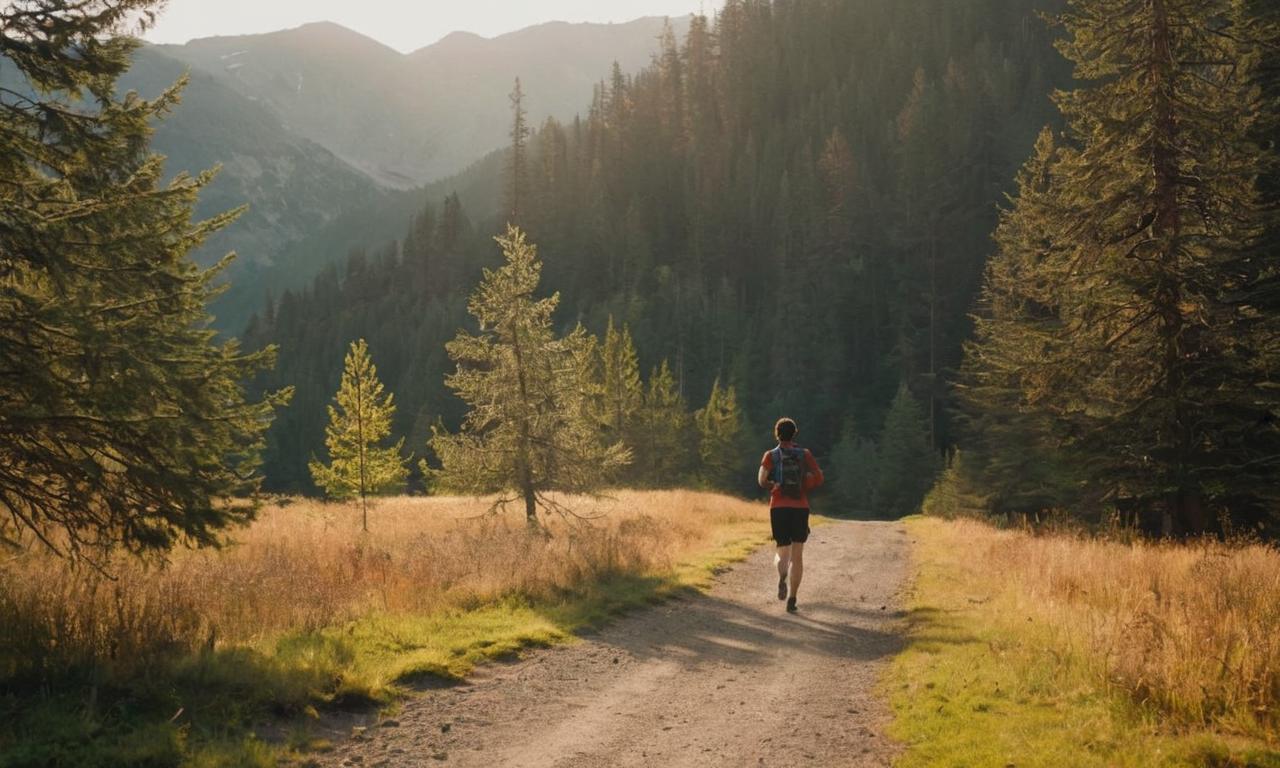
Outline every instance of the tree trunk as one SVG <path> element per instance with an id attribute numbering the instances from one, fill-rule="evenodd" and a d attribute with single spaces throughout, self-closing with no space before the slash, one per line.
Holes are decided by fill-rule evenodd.
<path id="1" fill-rule="evenodd" d="M 1184 490 L 1173 495 L 1170 502 L 1173 522 L 1176 532 L 1181 535 L 1197 535 L 1205 533 L 1209 528 L 1209 522 L 1206 516 L 1202 494 L 1194 490 Z"/>
<path id="2" fill-rule="evenodd" d="M 527 523 L 536 523 L 536 495 L 531 482 L 526 482 L 523 492 L 523 496 L 525 503 Z"/>
<path id="3" fill-rule="evenodd" d="M 519 462 L 517 470 L 519 489 L 525 502 L 527 521 L 531 524 L 536 523 L 536 496 L 532 473 L 532 438 L 528 422 L 530 407 L 525 367 L 518 327 L 512 327 L 512 346 L 517 368 L 518 387 L 522 405 L 522 410 L 520 427 Z"/>
<path id="4" fill-rule="evenodd" d="M 1154 128 L 1156 134 L 1152 157 L 1155 185 L 1155 214 L 1152 229 L 1160 251 L 1153 298 L 1160 325 L 1164 374 L 1163 395 L 1172 411 L 1167 425 L 1173 441 L 1174 463 L 1168 470 L 1170 484 L 1177 488 L 1168 501 L 1171 522 L 1179 534 L 1199 534 L 1206 529 L 1201 496 L 1190 470 L 1192 455 L 1197 449 L 1185 392 L 1186 380 L 1185 322 L 1180 305 L 1180 280 L 1179 247 L 1182 233 L 1178 191 L 1180 173 L 1175 149 L 1178 145 L 1178 126 L 1171 97 L 1175 63 L 1172 52 L 1170 22 L 1164 0 L 1153 0 L 1152 61 L 1152 88 L 1156 89 Z"/>
<path id="5" fill-rule="evenodd" d="M 362 377 L 357 377 L 356 385 L 357 391 L 357 407 L 356 411 L 357 423 L 357 436 L 359 447 L 359 477 L 360 485 L 359 492 L 362 510 L 362 530 L 368 533 L 367 515 L 366 445 L 363 420 L 363 412 L 365 408 L 365 398 Z"/>
<path id="6" fill-rule="evenodd" d="M 928 436 L 930 450 L 938 451 L 936 435 L 936 384 L 937 380 L 936 363 L 936 314 L 937 296 L 936 273 L 937 251 L 937 217 L 936 213 L 930 218 L 929 275 L 929 392 L 928 414 L 929 424 Z"/>

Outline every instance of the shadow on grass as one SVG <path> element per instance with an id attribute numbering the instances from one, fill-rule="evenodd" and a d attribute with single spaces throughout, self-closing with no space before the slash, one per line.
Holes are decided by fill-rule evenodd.
<path id="1" fill-rule="evenodd" d="M 1248 750 L 1234 754 L 1227 748 L 1219 744 L 1207 743 L 1192 751 L 1192 759 L 1205 768 L 1280 768 L 1280 751 L 1270 750 Z"/>
<path id="2" fill-rule="evenodd" d="M 345 679 L 342 673 L 355 654 L 349 644 L 319 636 L 299 636 L 280 641 L 270 653 L 241 646 L 191 655 L 160 658 L 124 673 L 102 668 L 84 671 L 79 680 L 61 679 L 57 685 L 8 686 L 0 702 L 0 767 L 13 768 L 20 766 L 74 765 L 90 768 L 113 766 L 176 766 L 186 764 L 194 746 L 214 765 L 274 765 L 273 750 L 254 736 L 253 727 L 267 717 L 295 717 L 317 705 L 365 706 L 386 699 Z"/>
<path id="3" fill-rule="evenodd" d="M 908 627 L 907 637 L 910 647 L 935 653 L 940 647 L 947 645 L 959 646 L 980 643 L 984 641 L 967 628 L 957 611 L 930 606 L 916 606 L 904 612 Z"/>

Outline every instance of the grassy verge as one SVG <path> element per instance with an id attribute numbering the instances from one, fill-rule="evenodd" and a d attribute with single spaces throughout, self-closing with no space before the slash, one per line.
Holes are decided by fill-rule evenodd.
<path id="1" fill-rule="evenodd" d="M 345 670 L 345 694 L 351 698 L 385 702 L 399 693 L 399 683 L 425 677 L 443 680 L 462 680 L 479 662 L 506 657 L 522 649 L 572 641 L 576 633 L 595 628 L 623 612 L 657 603 L 685 590 L 705 588 L 716 573 L 741 560 L 765 542 L 767 528 L 749 524 L 716 530 L 707 548 L 663 571 L 646 574 L 618 575 L 540 600 L 512 598 L 468 609 L 455 609 L 428 615 L 375 615 L 312 635 L 290 638 L 291 643 L 321 637 L 322 643 L 348 646 L 353 651 Z"/>
<path id="2" fill-rule="evenodd" d="M 1124 652 L 1118 640 L 1104 653 L 1091 637 L 1102 637 L 1107 616 L 1099 602 L 1108 586 L 1088 581 L 1088 572 L 1073 574 L 1077 583 L 1063 584 L 1064 572 L 1047 565 L 1032 536 L 997 532 L 975 524 L 916 517 L 907 523 L 915 543 L 916 579 L 909 603 L 911 626 L 909 647 L 895 660 L 885 684 L 896 716 L 891 734 L 907 746 L 898 764 L 904 768 L 916 766 L 1205 766 L 1269 768 L 1280 766 L 1275 734 L 1256 724 L 1230 728 L 1231 719 L 1188 720 L 1150 696 L 1144 701 L 1119 675 L 1114 657 Z M 1083 553 L 1070 548 L 1090 546 L 1063 541 L 1064 560 Z M 1138 574 L 1137 579 L 1156 579 L 1156 573 Z"/>
<path id="3" fill-rule="evenodd" d="M 13 635 L 0 639 L 0 766 L 273 766 L 310 746 L 307 725 L 328 707 L 385 707 L 425 678 L 459 680 L 477 664 L 530 647 L 572 641 L 574 635 L 624 611 L 707 585 L 713 575 L 766 541 L 767 523 L 762 507 L 716 495 L 677 493 L 622 493 L 601 520 L 589 526 L 558 524 L 546 536 L 472 517 L 476 510 L 463 501 L 407 500 L 385 510 L 378 535 L 353 545 L 345 512 L 289 507 L 272 511 L 230 550 L 178 560 L 163 570 L 122 568 L 114 585 L 91 584 L 38 557 L 10 568 L 0 586 L 0 617 L 14 621 Z"/>

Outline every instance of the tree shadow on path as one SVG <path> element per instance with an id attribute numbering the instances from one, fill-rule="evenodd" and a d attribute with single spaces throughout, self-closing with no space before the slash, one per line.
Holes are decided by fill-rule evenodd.
<path id="1" fill-rule="evenodd" d="M 779 602 L 777 611 L 765 611 L 711 595 L 700 594 L 680 597 L 640 615 L 625 618 L 595 635 L 592 639 L 642 659 L 653 658 L 678 661 L 683 668 L 692 671 L 708 666 L 753 666 L 788 651 L 803 650 L 821 657 L 847 662 L 865 662 L 892 656 L 905 647 L 897 612 L 891 615 L 838 605 L 816 603 L 797 614 L 785 614 Z"/>

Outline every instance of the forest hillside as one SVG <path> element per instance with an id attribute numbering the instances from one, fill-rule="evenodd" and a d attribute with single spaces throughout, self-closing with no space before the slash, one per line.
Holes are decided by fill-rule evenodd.
<path id="1" fill-rule="evenodd" d="M 685 35 L 668 28 L 654 63 L 638 73 L 606 72 L 573 121 L 527 119 L 531 134 L 503 165 L 503 215 L 493 218 L 468 213 L 466 200 L 431 200 L 395 240 L 371 241 L 361 253 L 319 276 L 307 290 L 287 292 L 259 313 L 248 341 L 281 344 L 281 362 L 265 384 L 296 383 L 298 399 L 272 430 L 265 472 L 271 488 L 308 491 L 304 457 L 319 447 L 324 415 L 348 340 L 364 337 L 400 404 L 395 429 L 418 452 L 433 422 L 457 425 L 463 411 L 441 384 L 449 365 L 441 346 L 465 320 L 462 298 L 498 255 L 488 236 L 508 220 L 521 225 L 540 248 L 546 289 L 562 293 L 556 323 L 603 335 L 610 320 L 630 330 L 645 378 L 666 360 L 679 395 L 694 409 L 703 407 L 716 383 L 733 387 L 750 435 L 767 439 L 765 425 L 784 412 L 800 420 L 804 441 L 824 458 L 874 455 L 894 398 L 907 386 L 903 441 L 934 448 L 909 450 L 919 465 L 898 479 L 844 474 L 840 494 L 865 506 L 869 485 L 917 485 L 954 437 L 945 380 L 959 363 L 999 206 L 1041 128 L 1058 120 L 1049 93 L 1070 83 L 1069 67 L 1053 47 L 1054 32 L 1038 15 L 1061 5 L 998 0 L 946 5 L 857 0 L 808 3 L 731 2 L 713 19 L 696 17 Z M 750 483 L 752 451 L 745 451 L 743 479 Z M 525 98 L 536 103 L 538 92 L 521 81 Z"/>
<path id="2" fill-rule="evenodd" d="M 650 63 L 664 19 L 647 18 L 621 24 L 544 24 L 488 39 L 461 32 L 405 55 L 333 23 L 319 23 L 268 34 L 197 39 L 181 45 L 149 45 L 141 48 L 116 86 L 121 94 L 133 89 L 146 98 L 155 97 L 185 73 L 191 78 L 178 105 L 157 124 L 153 147 L 165 156 L 168 173 L 196 173 L 218 165 L 220 172 L 201 197 L 197 213 L 208 217 L 243 204 L 249 207 L 234 226 L 215 233 L 196 256 L 205 265 L 234 250 L 240 255 L 228 273 L 229 292 L 212 305 L 221 331 L 237 334 L 266 297 L 304 284 L 328 263 L 343 259 L 351 248 L 392 237 L 425 202 L 456 190 L 476 209 L 487 213 L 497 195 L 480 192 L 493 174 L 452 179 L 506 143 L 507 92 L 515 75 L 522 74 L 539 93 L 528 105 L 537 118 L 569 119 L 582 108 L 584 95 L 615 60 L 629 73 Z M 0 67 L 0 83 L 16 70 Z M 680 29 L 688 20 L 672 21 Z"/>

